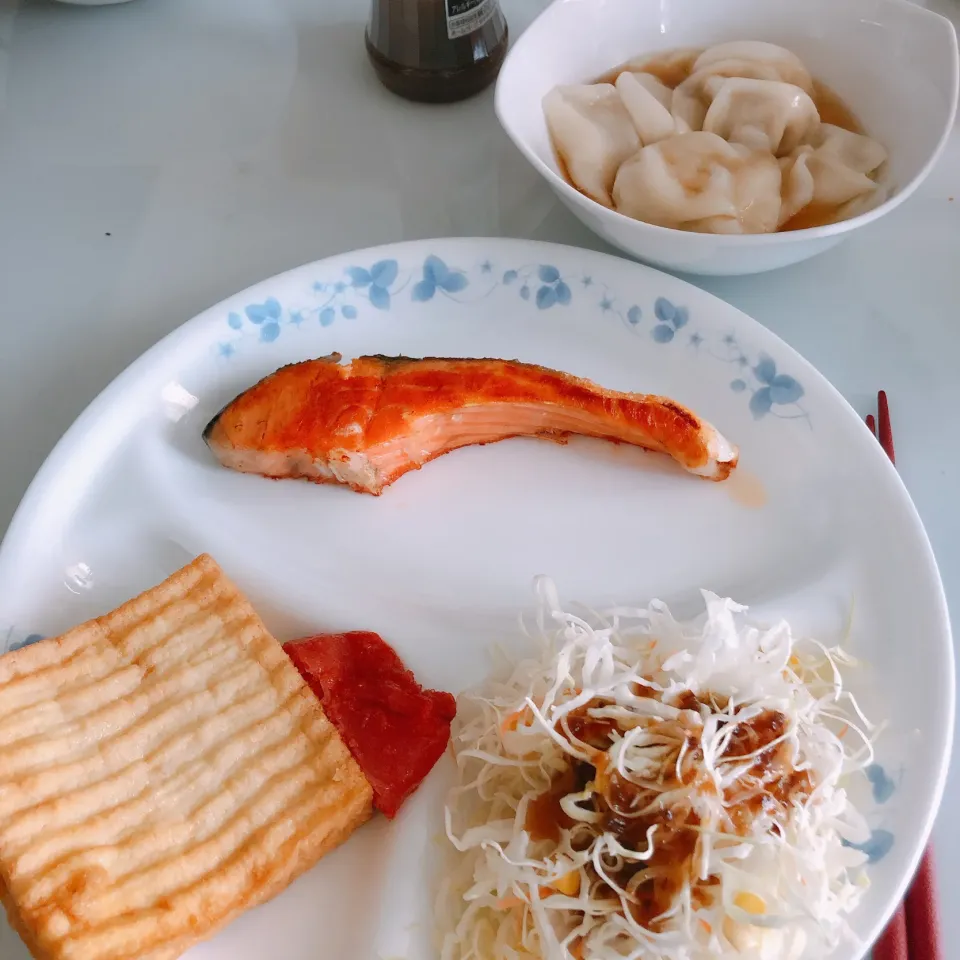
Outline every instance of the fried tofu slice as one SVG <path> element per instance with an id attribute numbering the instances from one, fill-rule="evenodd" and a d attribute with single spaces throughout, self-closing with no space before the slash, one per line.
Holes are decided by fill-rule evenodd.
<path id="1" fill-rule="evenodd" d="M 37 960 L 172 960 L 250 907 L 272 898 L 360 826 L 372 813 L 372 789 L 306 683 L 244 597 L 209 556 L 203 555 L 162 583 L 109 614 L 0 659 L 0 895 L 11 922 Z"/>

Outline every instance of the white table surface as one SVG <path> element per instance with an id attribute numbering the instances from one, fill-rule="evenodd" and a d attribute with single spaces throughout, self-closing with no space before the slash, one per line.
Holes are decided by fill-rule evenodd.
<path id="1" fill-rule="evenodd" d="M 396 99 L 378 85 L 362 51 L 366 0 L 141 0 L 114 7 L 76 7 L 30 0 L 0 0 L 0 530 L 5 529 L 19 499 L 50 449 L 88 402 L 133 359 L 176 326 L 227 295 L 281 270 L 337 252 L 402 239 L 446 235 L 494 235 L 534 238 L 604 249 L 557 201 L 498 130 L 489 93 L 455 107 L 425 108 Z M 930 533 L 955 618 L 960 612 L 960 132 L 955 132 L 942 160 L 918 193 L 895 212 L 818 260 L 758 277 L 697 281 L 773 329 L 815 364 L 863 414 L 870 410 L 878 387 L 891 395 L 899 468 Z M 960 911 L 953 909 L 960 884 L 960 825 L 945 813 L 935 833 L 947 958 L 960 958 Z M 528 24 L 545 0 L 503 0 L 514 36 Z M 960 807 L 960 771 L 954 764 L 943 810 Z M 929 6 L 960 20 L 956 0 L 929 0 Z"/>

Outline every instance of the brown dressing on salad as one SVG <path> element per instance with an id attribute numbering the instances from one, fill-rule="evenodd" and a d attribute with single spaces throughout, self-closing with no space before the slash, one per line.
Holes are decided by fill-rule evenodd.
<path id="1" fill-rule="evenodd" d="M 612 899 L 620 899 L 616 887 L 629 893 L 629 909 L 636 922 L 654 931 L 685 883 L 691 883 L 693 900 L 703 906 L 713 901 L 719 878 L 696 879 L 695 861 L 701 820 L 693 810 L 659 806 L 656 793 L 606 769 L 606 753 L 619 729 L 616 720 L 592 716 L 590 710 L 606 705 L 595 701 L 567 716 L 556 729 L 596 749 L 596 764 L 581 761 L 571 762 L 527 808 L 525 826 L 533 841 L 559 842 L 562 831 L 571 829 L 576 822 L 561 807 L 561 801 L 570 794 L 582 792 L 591 781 L 598 788 L 583 808 L 602 815 L 598 823 L 585 824 L 594 835 L 610 834 L 630 850 L 648 849 L 648 832 L 653 829 L 653 855 L 643 862 L 631 862 L 603 877 L 589 867 L 590 880 Z M 722 797 L 728 812 L 730 836 L 747 835 L 760 813 L 781 814 L 810 795 L 814 786 L 807 771 L 793 771 L 778 741 L 787 731 L 787 719 L 781 712 L 768 710 L 743 722 L 731 717 L 733 732 L 721 758 L 728 760 L 744 759 L 747 767 Z M 682 784 L 700 783 L 701 791 L 715 791 L 714 781 L 704 775 L 698 738 L 691 733 L 681 768 Z M 688 711 L 706 703 L 713 709 L 725 709 L 726 699 L 687 691 L 671 703 Z"/>

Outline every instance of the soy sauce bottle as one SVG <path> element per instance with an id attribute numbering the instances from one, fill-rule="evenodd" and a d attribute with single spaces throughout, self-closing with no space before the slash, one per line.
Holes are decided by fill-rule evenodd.
<path id="1" fill-rule="evenodd" d="M 372 0 L 372 11 L 365 38 L 367 52 L 381 82 L 394 93 L 411 100 L 436 103 L 462 100 L 483 90 L 496 78 L 507 50 L 509 32 L 498 0 Z"/>

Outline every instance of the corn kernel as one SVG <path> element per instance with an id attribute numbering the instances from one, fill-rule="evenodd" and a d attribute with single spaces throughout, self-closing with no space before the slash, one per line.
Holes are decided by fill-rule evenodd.
<path id="1" fill-rule="evenodd" d="M 762 929 L 754 925 L 738 923 L 728 916 L 723 919 L 722 930 L 724 935 L 730 944 L 741 954 L 748 956 L 757 956 L 763 944 L 765 933 Z"/>
<path id="2" fill-rule="evenodd" d="M 578 871 L 572 871 L 552 883 L 552 887 L 557 891 L 567 896 L 574 897 L 578 895 L 580 890 L 580 875 Z"/>
<path id="3" fill-rule="evenodd" d="M 766 911 L 766 906 L 765 902 L 760 896 L 748 891 L 741 891 L 734 898 L 734 905 L 748 913 L 754 915 L 763 915 Z"/>

